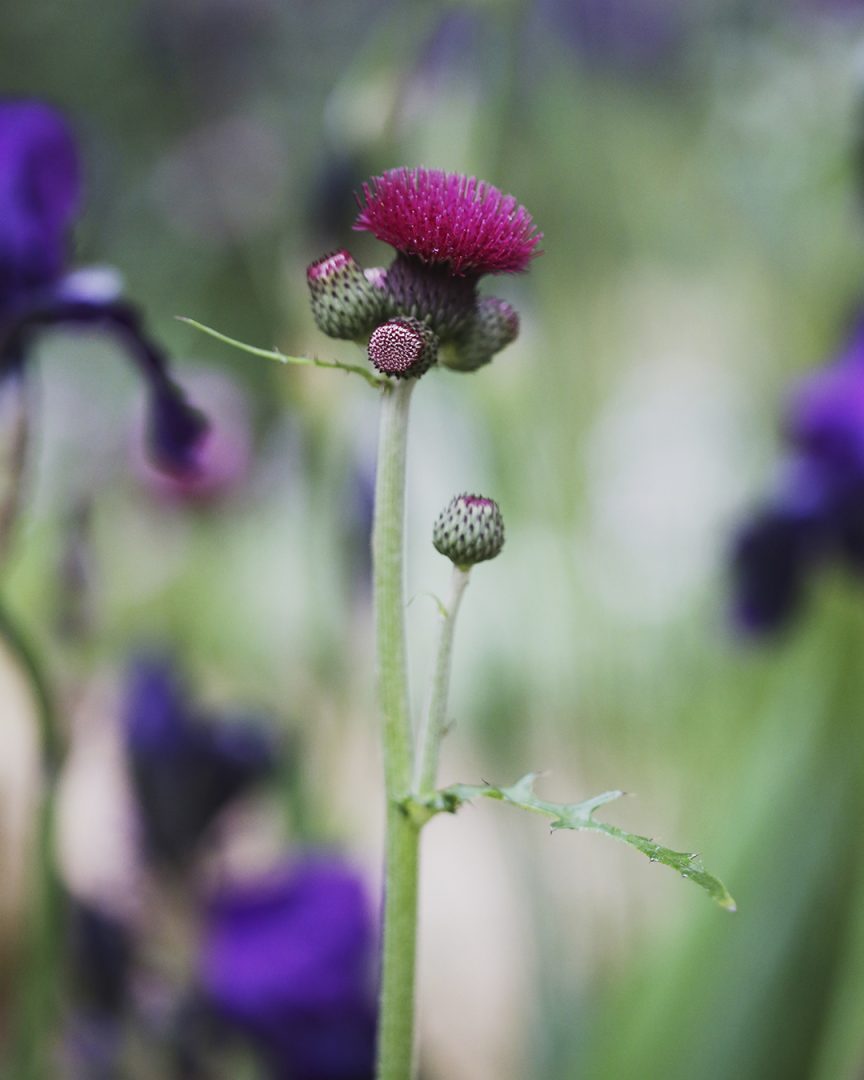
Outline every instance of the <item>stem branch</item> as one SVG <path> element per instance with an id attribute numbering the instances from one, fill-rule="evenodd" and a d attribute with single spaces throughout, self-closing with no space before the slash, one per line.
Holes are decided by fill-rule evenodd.
<path id="1" fill-rule="evenodd" d="M 461 569 L 454 564 L 451 582 L 451 591 L 447 608 L 442 614 L 430 702 L 417 760 L 415 780 L 415 792 L 419 797 L 428 794 L 435 788 L 441 742 L 447 730 L 447 703 L 448 699 L 455 624 L 464 591 L 469 581 L 470 569 Z"/>

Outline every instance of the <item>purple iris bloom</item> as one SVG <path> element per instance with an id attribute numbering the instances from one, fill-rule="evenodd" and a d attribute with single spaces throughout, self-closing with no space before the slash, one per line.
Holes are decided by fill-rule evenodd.
<path id="1" fill-rule="evenodd" d="M 864 315 L 854 323 L 845 348 L 829 366 L 804 379 L 793 394 L 787 421 L 787 432 L 790 440 L 813 460 L 820 462 L 840 481 L 845 474 L 854 483 L 864 476 Z"/>
<path id="2" fill-rule="evenodd" d="M 735 620 L 747 631 L 766 634 L 788 624 L 801 607 L 808 581 L 821 562 L 837 559 L 857 573 L 864 573 L 864 315 L 856 320 L 841 352 L 828 366 L 801 381 L 790 399 L 785 428 L 791 447 L 776 491 L 769 501 L 738 534 L 733 554 Z"/>
<path id="3" fill-rule="evenodd" d="M 550 20 L 558 33 L 591 65 L 598 68 L 612 68 L 628 74 L 649 75 L 665 73 L 677 61 L 686 37 L 687 27 L 687 5 L 679 0 L 540 0 L 540 9 Z"/>
<path id="4" fill-rule="evenodd" d="M 201 991 L 217 1015 L 258 1046 L 274 1080 L 371 1080 L 374 1070 L 374 1011 L 370 978 L 373 953 L 373 932 L 364 890 L 356 874 L 339 858 L 317 855 L 257 881 L 225 887 L 211 898 L 204 921 L 200 970 Z"/>
<path id="5" fill-rule="evenodd" d="M 754 634 L 769 632 L 787 623 L 799 610 L 803 601 L 807 577 L 818 559 L 821 547 L 822 531 L 818 518 L 805 516 L 780 504 L 762 509 L 739 533 L 733 555 L 733 569 L 736 577 L 735 620 L 743 629 Z"/>
<path id="6" fill-rule="evenodd" d="M 177 867 L 192 856 L 208 827 L 227 804 L 273 770 L 276 760 L 274 741 L 266 728 L 253 717 L 238 715 L 211 715 L 203 713 L 193 702 L 172 663 L 159 656 L 139 659 L 133 666 L 128 681 L 124 721 L 127 752 L 135 791 L 140 809 L 143 837 L 149 855 L 158 862 Z"/>
<path id="7" fill-rule="evenodd" d="M 69 232 L 80 207 L 79 157 L 73 136 L 62 115 L 41 101 L 0 101 L 0 380 L 22 372 L 36 336 L 49 326 L 96 326 L 117 335 L 136 363 L 149 389 L 148 439 L 151 456 L 161 468 L 180 473 L 195 471 L 195 450 L 207 427 L 203 416 L 189 405 L 182 390 L 169 376 L 165 356 L 145 332 L 136 308 L 119 298 L 116 288 L 91 289 L 85 275 L 68 273 Z"/>

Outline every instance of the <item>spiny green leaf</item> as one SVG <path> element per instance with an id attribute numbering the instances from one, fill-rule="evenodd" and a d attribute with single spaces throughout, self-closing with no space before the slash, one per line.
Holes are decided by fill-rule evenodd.
<path id="1" fill-rule="evenodd" d="M 178 320 L 224 343 L 253 355 L 267 359 L 271 359 L 283 364 L 290 364 L 335 369 L 358 375 L 375 388 L 389 388 L 390 384 L 362 366 L 335 361 L 329 361 L 316 358 L 289 356 L 276 349 L 269 350 L 243 343 L 197 321 L 185 316 L 177 316 Z"/>
<path id="2" fill-rule="evenodd" d="M 593 815 L 602 806 L 621 797 L 624 793 L 616 790 L 606 792 L 579 803 L 555 803 L 540 799 L 533 793 L 537 774 L 528 774 L 510 787 L 498 787 L 491 785 L 453 785 L 435 792 L 429 796 L 412 800 L 408 810 L 420 824 L 440 812 L 455 813 L 461 806 L 479 797 L 494 799 L 552 819 L 552 829 L 588 830 L 600 832 L 632 846 L 655 862 L 671 867 L 683 877 L 699 885 L 722 907 L 730 911 L 736 911 L 735 902 L 722 882 L 706 871 L 698 855 L 694 853 L 678 852 L 658 844 L 651 839 L 596 820 Z"/>

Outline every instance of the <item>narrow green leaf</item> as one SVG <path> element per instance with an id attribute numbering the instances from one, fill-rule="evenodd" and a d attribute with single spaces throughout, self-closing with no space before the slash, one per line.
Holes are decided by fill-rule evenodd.
<path id="1" fill-rule="evenodd" d="M 322 360 L 317 358 L 289 356 L 276 349 L 269 350 L 243 343 L 197 321 L 186 316 L 177 316 L 178 320 L 226 344 L 255 356 L 275 360 L 279 363 L 335 369 L 358 375 L 375 388 L 385 387 L 389 388 L 390 384 L 362 366 L 335 361 Z"/>
<path id="2" fill-rule="evenodd" d="M 552 819 L 552 830 L 588 830 L 600 832 L 634 847 L 651 860 L 670 867 L 705 890 L 720 906 L 730 911 L 736 911 L 735 901 L 721 881 L 707 872 L 697 854 L 674 851 L 657 843 L 651 839 L 596 820 L 593 815 L 602 806 L 621 797 L 624 793 L 620 791 L 609 791 L 579 803 L 555 803 L 540 799 L 533 793 L 537 774 L 528 774 L 510 787 L 457 784 L 435 792 L 431 796 L 412 799 L 408 810 L 420 824 L 440 812 L 455 813 L 461 806 L 479 797 L 494 799 Z"/>

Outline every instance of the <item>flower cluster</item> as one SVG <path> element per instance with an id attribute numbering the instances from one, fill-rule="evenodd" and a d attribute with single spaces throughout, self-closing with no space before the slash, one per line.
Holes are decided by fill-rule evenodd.
<path id="1" fill-rule="evenodd" d="M 207 427 L 203 416 L 189 405 L 180 387 L 169 376 L 165 356 L 146 333 L 136 309 L 120 298 L 115 277 L 88 271 L 68 272 L 69 232 L 81 205 L 78 155 L 75 141 L 63 117 L 49 105 L 34 101 L 0 101 L 0 382 L 22 374 L 37 334 L 53 326 L 92 326 L 112 332 L 125 345 L 147 385 L 149 393 L 148 439 L 150 454 L 156 464 L 169 472 L 188 473 L 196 468 L 196 453 Z"/>
<path id="2" fill-rule="evenodd" d="M 857 319 L 841 353 L 823 369 L 804 379 L 794 391 L 787 412 L 785 428 L 790 447 L 774 494 L 738 534 L 733 555 L 736 621 L 747 631 L 764 634 L 784 627 L 800 609 L 809 579 L 819 566 L 834 559 L 859 574 L 864 573 L 864 314 Z"/>
<path id="3" fill-rule="evenodd" d="M 390 370 L 376 361 L 376 349 L 370 348 L 370 358 L 380 372 L 397 377 L 420 377 L 435 359 L 456 370 L 473 372 L 487 363 L 519 334 L 518 315 L 505 300 L 478 297 L 477 284 L 483 275 L 525 271 L 537 251 L 541 236 L 527 211 L 511 196 L 476 178 L 434 170 L 401 168 L 387 172 L 364 184 L 355 229 L 370 232 L 397 251 L 391 266 L 362 270 L 348 251 L 339 250 L 312 263 L 307 272 L 313 315 L 320 329 L 329 336 L 366 342 L 382 323 L 391 321 L 423 323 L 434 339 L 427 342 L 424 362 Z M 388 343 L 398 336 L 389 332 Z"/>

